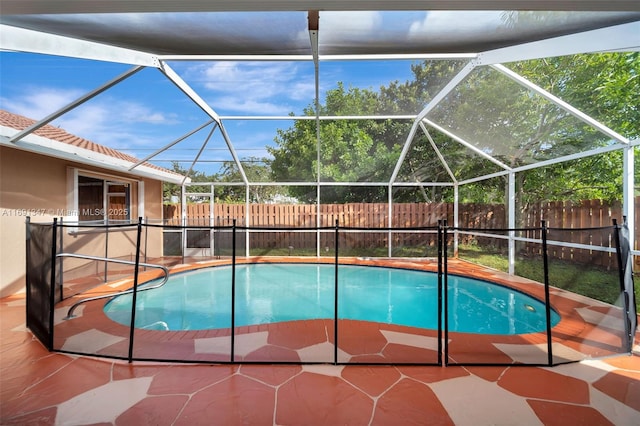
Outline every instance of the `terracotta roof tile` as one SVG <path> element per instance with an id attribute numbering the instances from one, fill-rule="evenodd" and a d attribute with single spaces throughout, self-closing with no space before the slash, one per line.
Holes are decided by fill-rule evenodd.
<path id="1" fill-rule="evenodd" d="M 105 155 L 136 164 L 139 160 L 134 157 L 114 149 L 92 142 L 88 140 L 69 133 L 63 129 L 50 125 L 45 125 L 33 133 L 36 135 Z M 23 130 L 36 123 L 35 120 L 16 114 L 4 110 L 0 110 L 0 125 L 19 130 Z M 144 166 L 160 171 L 180 176 L 180 175 L 170 170 L 145 162 Z"/>

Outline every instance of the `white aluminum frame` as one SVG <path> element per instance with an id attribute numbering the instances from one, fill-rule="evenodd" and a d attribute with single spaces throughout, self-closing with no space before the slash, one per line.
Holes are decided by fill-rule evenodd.
<path id="1" fill-rule="evenodd" d="M 0 49 L 114 62 L 134 65 L 134 68 L 45 118 L 29 128 L 12 136 L 9 142 L 16 143 L 44 125 L 127 78 L 144 67 L 157 68 L 211 118 L 209 122 L 157 151 L 129 169 L 135 168 L 210 124 L 215 123 L 212 133 L 218 126 L 242 178 L 242 182 L 215 185 L 245 185 L 245 202 L 248 208 L 250 187 L 262 185 L 292 185 L 317 186 L 317 204 L 321 203 L 321 186 L 384 186 L 388 188 L 389 212 L 392 212 L 392 191 L 394 187 L 411 186 L 453 186 L 455 201 L 455 225 L 457 221 L 458 190 L 460 185 L 508 174 L 508 225 L 515 228 L 515 174 L 521 171 L 615 150 L 623 150 L 624 167 L 623 210 L 632 225 L 635 214 L 633 203 L 635 162 L 633 148 L 639 141 L 631 141 L 515 73 L 502 64 L 508 62 L 589 52 L 618 51 L 640 51 L 640 21 L 483 52 L 455 54 L 377 55 L 319 55 L 317 29 L 309 30 L 312 55 L 183 55 L 158 55 L 0 24 Z M 316 182 L 249 182 L 223 122 L 227 120 L 317 120 L 318 167 L 319 167 L 320 120 L 353 120 L 387 118 L 413 120 L 413 124 L 391 176 L 389 182 L 322 182 L 318 169 Z M 484 152 L 475 148 L 473 144 L 446 130 L 426 118 L 428 114 L 477 67 L 490 66 L 513 80 L 547 99 L 618 142 L 614 145 L 521 167 L 511 168 Z M 470 59 L 469 63 L 416 115 L 325 117 L 319 115 L 319 66 L 322 61 L 384 60 L 382 59 Z M 221 117 L 166 63 L 170 61 L 227 60 L 314 61 L 316 117 L 236 116 Z M 469 2 L 462 0 L 400 1 L 391 3 L 380 0 L 356 0 L 346 3 L 340 0 L 285 0 L 255 3 L 232 0 L 205 3 L 195 0 L 182 1 L 164 0 L 145 3 L 116 0 L 91 5 L 65 0 L 31 1 L 3 0 L 3 14 L 57 13 L 64 9 L 66 13 L 97 12 L 232 10 L 407 10 L 431 9 L 466 10 Z M 503 171 L 458 182 L 427 131 L 425 124 L 449 137 L 499 166 Z M 452 180 L 448 183 L 424 182 L 396 182 L 399 172 L 419 128 L 423 131 Z M 620 10 L 640 11 L 638 0 L 585 1 L 559 0 L 511 0 L 509 9 L 516 10 Z M 504 9 L 504 3 L 494 0 L 480 0 L 477 9 L 498 10 Z M 512 274 L 514 255 L 514 235 L 510 235 L 509 262 Z M 191 167 L 197 162 L 211 133 L 202 146 Z M 183 203 L 185 199 L 185 187 L 189 182 L 185 178 L 182 190 Z"/>

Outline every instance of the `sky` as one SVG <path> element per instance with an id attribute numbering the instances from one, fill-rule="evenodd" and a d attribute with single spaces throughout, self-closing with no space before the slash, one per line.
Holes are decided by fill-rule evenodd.
<path id="1" fill-rule="evenodd" d="M 57 119 L 51 123 L 75 135 L 122 151 L 142 159 L 206 123 L 210 118 L 158 70 L 146 68 Z M 313 62 L 169 62 L 170 66 L 221 116 L 275 116 L 302 115 L 304 108 L 313 105 L 315 93 Z M 35 54 L 0 52 L 0 108 L 37 120 L 43 118 L 132 68 L 128 65 Z M 394 80 L 405 81 L 411 78 L 411 61 L 367 61 L 363 62 L 329 62 L 320 69 L 320 99 L 340 82 L 350 86 L 376 90 Z M 268 156 L 264 146 L 275 146 L 274 139 L 277 130 L 293 127 L 294 120 L 234 120 L 222 121 L 239 158 Z M 158 166 L 171 167 L 169 160 L 180 160 L 187 169 L 211 130 L 210 125 L 171 148 L 170 152 L 154 157 Z M 212 164 L 233 159 L 218 129 L 206 144 L 206 154 L 201 158 L 200 167 L 212 172 Z"/>
<path id="2" fill-rule="evenodd" d="M 137 73 L 93 99 L 60 117 L 52 123 L 73 134 L 128 153 L 142 159 L 206 123 L 210 119 L 158 70 L 149 68 Z M 313 62 L 169 62 L 170 66 L 221 116 L 275 116 L 302 115 L 304 108 L 314 104 L 315 84 Z M 94 90 L 129 69 L 128 65 L 43 55 L 1 51 L 0 56 L 0 108 L 38 120 L 63 107 L 89 91 Z M 280 41 L 294 47 L 309 46 L 306 14 L 300 11 L 269 14 L 256 14 L 253 19 L 254 31 L 243 31 L 242 15 L 231 13 L 210 14 L 204 21 L 196 14 L 184 14 L 181 20 L 175 22 L 170 14 L 143 14 L 121 15 L 112 20 L 106 15 L 89 16 L 89 24 L 81 22 L 88 18 L 71 15 L 52 15 L 47 17 L 59 27 L 91 25 L 99 32 L 117 35 L 135 26 L 144 38 L 172 29 L 177 32 L 175 42 L 184 31 L 202 31 L 224 43 L 261 43 L 260 37 L 280 37 Z M 322 45 L 338 49 L 346 42 L 357 48 L 374 43 L 388 43 L 388 38 L 405 40 L 406 45 L 419 46 L 428 39 L 430 43 L 440 43 L 435 35 L 444 31 L 452 39 L 450 25 L 453 19 L 469 38 L 483 33 L 493 37 L 487 28 L 503 25 L 503 12 L 473 12 L 473 18 L 461 22 L 448 12 L 323 12 L 320 17 Z M 412 78 L 411 61 L 363 61 L 351 62 L 329 61 L 320 64 L 319 88 L 321 103 L 326 92 L 343 82 L 344 86 L 377 90 L 395 80 L 403 82 Z M 224 125 L 239 158 L 267 157 L 266 146 L 273 146 L 277 130 L 293 127 L 293 120 L 225 120 Z M 170 160 L 180 160 L 182 168 L 188 168 L 207 138 L 211 126 L 172 147 L 170 152 L 154 157 L 156 164 L 171 168 Z M 233 159 L 219 130 L 215 130 L 199 163 L 209 174 L 222 162 Z M 413 115 L 419 111 L 406 111 Z"/>
<path id="3" fill-rule="evenodd" d="M 210 118 L 156 68 L 146 68 L 57 119 L 52 124 L 80 137 L 123 151 L 141 159 L 170 144 L 207 122 Z M 301 115 L 305 107 L 313 105 L 315 92 L 313 62 L 172 62 L 168 63 L 219 116 L 276 116 Z M 526 14 L 516 20 L 517 29 L 502 11 L 465 12 L 464 19 L 452 12 L 368 12 L 320 13 L 321 46 L 329 50 L 338 48 L 346 43 L 356 49 L 401 39 L 412 49 L 425 45 L 441 47 L 446 43 L 462 43 L 484 37 L 487 42 L 504 36 L 503 31 L 528 31 L 540 22 L 526 21 Z M 130 65 L 44 55 L 0 51 L 0 108 L 39 120 L 129 70 Z M 326 92 L 342 82 L 344 86 L 377 90 L 393 81 L 403 82 L 412 78 L 411 66 L 414 61 L 324 61 L 320 63 L 319 87 L 321 103 Z M 265 26 L 249 32 L 238 26 L 238 15 L 224 13 L 209 16 L 202 27 L 193 30 L 205 31 L 233 48 L 234 43 L 259 43 L 264 30 L 284 38 L 293 46 L 309 46 L 305 13 L 290 32 L 278 33 L 273 20 L 262 17 L 253 24 Z M 209 140 L 208 135 L 213 126 L 209 126 L 153 159 L 156 164 L 170 168 L 170 160 L 177 160 L 187 169 L 206 141 L 206 150 L 200 158 L 201 169 L 208 174 L 215 172 L 222 161 L 231 161 L 232 157 L 220 131 L 216 129 Z M 222 120 L 239 159 L 268 156 L 265 146 L 273 146 L 278 129 L 284 130 L 293 126 L 294 120 Z M 165 31 L 171 20 L 171 14 L 134 14 L 112 24 L 104 16 L 95 18 L 90 24 L 100 31 L 116 34 L 135 25 L 142 37 Z M 203 25 L 195 14 L 187 15 L 178 31 L 188 31 L 190 25 Z M 72 15 L 53 15 L 60 28 L 76 24 Z M 558 17 L 566 20 L 578 15 L 565 13 Z M 406 114 L 415 114 L 420 111 L 402 111 Z M 450 31 L 453 22 L 457 31 Z M 289 15 L 281 17 L 286 23 Z M 170 40 L 179 44 L 180 38 Z"/>

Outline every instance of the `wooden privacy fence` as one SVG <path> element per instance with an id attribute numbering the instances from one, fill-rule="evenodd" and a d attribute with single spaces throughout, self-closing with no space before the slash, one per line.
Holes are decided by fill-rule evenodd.
<path id="1" fill-rule="evenodd" d="M 318 206 L 302 204 L 249 204 L 248 221 L 254 227 L 333 227 L 337 218 L 341 226 L 348 227 L 385 228 L 389 226 L 388 217 L 388 205 L 384 203 L 347 203 L 345 204 L 324 204 L 319 206 L 320 212 L 319 224 L 316 223 Z M 521 215 L 518 228 L 540 228 L 541 220 L 546 220 L 549 228 L 591 228 L 611 226 L 613 218 L 622 223 L 622 210 L 618 203 L 610 205 L 598 200 L 588 200 L 580 203 L 564 202 L 548 202 L 532 205 Z M 391 227 L 422 227 L 437 226 L 438 220 L 447 218 L 449 225 L 453 225 L 453 203 L 394 203 L 393 207 Z M 229 226 L 235 218 L 239 226 L 245 226 L 245 205 L 214 203 L 211 210 L 209 204 L 187 204 L 187 225 L 202 225 Z M 459 227 L 485 229 L 507 228 L 505 209 L 504 205 L 497 205 L 468 203 L 459 205 Z M 180 204 L 164 205 L 164 222 L 169 225 L 181 225 Z M 640 197 L 635 198 L 635 210 L 640 213 Z M 640 214 L 637 214 L 635 228 L 640 230 Z"/>
<path id="2" fill-rule="evenodd" d="M 334 227 L 337 219 L 341 227 L 389 228 L 388 215 L 388 205 L 384 203 L 347 203 L 343 204 L 303 205 L 259 204 L 250 204 L 248 218 L 251 227 L 294 227 L 299 228 Z M 440 219 L 453 220 L 453 204 L 445 203 L 422 204 L 417 203 L 394 204 L 391 227 L 435 227 Z M 229 226 L 235 218 L 239 226 L 245 226 L 245 204 L 221 204 L 215 203 L 212 216 L 210 204 L 187 204 L 187 225 L 204 225 Z M 169 225 L 181 225 L 180 205 L 164 205 L 164 222 Z M 319 223 L 317 223 L 318 209 L 319 208 Z"/>
<path id="3" fill-rule="evenodd" d="M 187 204 L 186 225 L 221 226 L 230 226 L 235 218 L 237 226 L 245 226 L 245 216 L 251 227 L 285 227 L 298 228 L 333 227 L 338 219 L 340 227 L 383 228 L 436 227 L 439 219 L 446 219 L 449 225 L 453 225 L 454 203 L 394 203 L 391 224 L 389 218 L 388 203 L 357 203 L 310 205 L 304 204 L 249 204 L 247 216 L 245 204 Z M 598 200 L 588 200 L 579 203 L 567 202 L 546 202 L 532 205 L 519 215 L 517 228 L 540 228 L 542 220 L 546 220 L 548 228 L 561 228 L 566 231 L 556 231 L 553 236 L 564 242 L 586 244 L 608 247 L 612 244 L 608 234 L 600 232 L 570 232 L 569 229 L 609 227 L 614 219 L 622 223 L 622 210 L 619 203 L 611 205 Z M 492 229 L 507 229 L 506 213 L 504 205 L 466 203 L 459 205 L 459 228 Z M 284 244 L 281 233 L 261 233 L 261 237 L 252 238 L 251 243 L 266 247 L 274 247 Z M 164 217 L 166 225 L 181 225 L 180 205 L 164 205 Z M 314 231 L 287 237 L 298 247 L 313 247 L 317 243 Z M 372 244 L 386 244 L 387 233 L 363 234 L 359 243 L 365 246 Z M 394 234 L 394 244 L 398 245 L 425 242 L 414 234 Z M 578 250 L 559 249 L 553 257 L 562 258 L 572 258 Z M 518 235 L 540 239 L 539 230 Z M 636 214 L 635 232 L 631 227 L 631 233 L 640 231 L 640 214 Z M 635 197 L 635 211 L 640 213 L 640 197 Z M 497 239 L 493 244 L 502 245 Z"/>

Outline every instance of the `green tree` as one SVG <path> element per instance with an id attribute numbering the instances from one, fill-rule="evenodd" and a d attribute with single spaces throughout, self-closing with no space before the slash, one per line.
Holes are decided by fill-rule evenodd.
<path id="1" fill-rule="evenodd" d="M 542 97 L 522 88 L 490 67 L 478 67 L 429 114 L 428 118 L 462 136 L 482 151 L 511 167 L 517 167 L 601 147 L 611 143 L 611 139 Z M 397 120 L 351 120 L 321 121 L 319 155 L 315 120 L 298 120 L 291 128 L 279 131 L 275 140 L 277 147 L 269 150 L 274 159 L 272 165 L 273 179 L 280 181 L 316 181 L 319 172 L 321 181 L 387 182 L 412 124 Z M 638 138 L 640 114 L 636 97 L 640 92 L 639 53 L 611 53 L 571 56 L 513 63 L 508 67 L 629 138 Z M 517 173 L 518 204 L 523 210 L 530 203 L 547 200 L 600 198 L 610 200 L 619 198 L 621 193 L 621 154 L 616 152 Z M 420 111 L 465 62 L 426 61 L 412 66 L 414 79 L 404 82 L 391 82 L 377 91 L 351 88 L 346 90 L 342 84 L 328 92 L 319 112 L 324 115 L 369 115 Z M 441 182 L 450 180 L 426 137 L 419 132 L 413 141 L 410 153 L 402 167 L 398 180 L 418 182 Z M 434 130 L 431 135 L 455 176 L 462 179 L 489 174 L 501 168 Z M 322 192 L 322 202 L 373 201 L 386 200 L 385 189 L 336 187 Z M 505 200 L 506 177 L 465 186 L 465 194 L 479 202 Z M 403 191 L 398 201 L 451 200 L 451 190 L 440 186 Z M 315 116 L 315 109 L 311 106 L 305 109 L 305 115 Z"/>
<path id="2" fill-rule="evenodd" d="M 273 158 L 272 167 L 273 179 L 279 181 L 294 181 L 315 182 L 319 175 L 322 182 L 388 182 L 411 127 L 411 122 L 394 120 L 321 120 L 320 125 L 320 141 L 318 154 L 318 133 L 315 120 L 298 120 L 290 129 L 279 130 L 275 140 L 277 147 L 268 149 Z M 419 111 L 430 97 L 434 95 L 464 63 L 456 61 L 434 61 L 422 66 L 415 64 L 412 69 L 417 78 L 406 83 L 393 82 L 387 87 L 381 87 L 378 93 L 368 89 L 351 88 L 347 89 L 339 82 L 337 88 L 327 92 L 324 104 L 320 106 L 320 114 L 332 116 L 395 114 Z M 386 188 L 357 186 L 353 187 L 336 186 L 322 188 L 322 202 L 374 202 L 387 200 Z M 294 188 L 291 195 L 310 202 L 314 199 L 305 188 Z M 402 202 L 425 198 L 417 191 L 403 191 Z M 315 116 L 316 112 L 312 105 L 304 109 L 304 115 Z M 424 71 L 427 65 L 432 72 Z"/>
<path id="3" fill-rule="evenodd" d="M 213 181 L 213 177 L 207 175 L 200 171 L 194 170 L 193 169 L 189 175 L 189 170 L 182 167 L 179 162 L 173 160 L 172 165 L 170 170 L 183 176 L 189 176 L 192 182 L 209 182 Z M 167 182 L 164 182 L 163 187 L 163 199 L 165 203 L 169 203 L 174 195 L 175 196 L 180 197 L 181 193 L 181 185 Z M 189 192 L 208 192 L 202 187 L 195 186 L 195 187 L 189 189 Z"/>
<path id="4" fill-rule="evenodd" d="M 271 176 L 270 160 L 265 158 L 249 157 L 241 161 L 244 172 L 249 182 L 268 182 Z M 229 185 L 219 186 L 216 190 L 216 199 L 221 202 L 228 203 L 245 203 L 245 186 Z M 284 191 L 272 186 L 260 186 L 254 185 L 249 193 L 249 202 L 256 203 L 263 203 L 271 199 L 277 194 Z M 235 161 L 225 161 L 222 166 L 221 170 L 216 176 L 216 182 L 244 182 Z"/>
<path id="5" fill-rule="evenodd" d="M 436 115 L 435 121 L 464 131 L 464 123 L 471 123 L 476 146 L 511 167 L 516 167 L 601 147 L 611 143 L 611 138 L 573 117 L 570 113 L 551 102 L 526 90 L 503 90 L 512 83 L 489 68 L 480 68 L 459 85 Z M 638 137 L 639 113 L 635 99 L 640 88 L 638 53 L 580 55 L 521 62 L 509 64 L 516 72 L 631 139 Z M 580 200 L 596 198 L 612 201 L 620 198 L 622 159 L 619 151 L 523 172 L 516 174 L 518 204 L 523 210 L 532 202 L 550 200 Z M 454 171 L 467 170 L 482 176 L 481 160 L 476 156 L 467 156 L 468 160 L 450 161 Z M 492 195 L 493 200 L 501 187 L 506 190 L 506 181 L 494 180 L 475 185 L 481 190 L 474 193 Z M 455 151 L 446 154 L 448 160 L 455 159 Z M 462 170 L 456 164 L 464 165 Z"/>
<path id="6" fill-rule="evenodd" d="M 399 144 L 380 139 L 380 129 L 384 129 L 376 121 L 366 120 L 323 120 L 320 124 L 320 144 L 318 156 L 318 133 L 316 120 L 297 120 L 293 127 L 286 130 L 279 130 L 275 139 L 278 148 L 267 147 L 268 151 L 274 157 L 271 164 L 274 181 L 292 181 L 314 182 L 318 180 L 318 173 L 322 181 L 331 182 L 360 182 L 383 181 L 389 178 L 382 173 L 389 167 L 382 167 L 389 157 L 397 154 L 400 148 Z M 341 82 L 336 89 L 327 92 L 325 104 L 320 109 L 320 114 L 338 116 L 357 114 L 362 115 L 376 115 L 379 106 L 378 95 L 371 90 L 354 88 L 345 89 Z M 367 187 L 332 187 L 322 191 L 323 202 L 376 201 L 383 196 L 384 191 Z M 292 188 L 290 195 L 305 201 L 310 201 L 308 190 L 304 188 Z M 304 115 L 315 116 L 315 109 L 311 106 L 304 109 Z"/>
<path id="7" fill-rule="evenodd" d="M 629 139 L 640 138 L 640 110 L 638 106 L 637 97 L 640 92 L 640 53 L 605 53 L 598 54 L 566 56 L 511 64 L 515 71 Z M 619 151 L 599 155 L 522 173 L 520 177 L 521 192 L 527 195 L 522 202 L 542 200 L 568 200 L 577 201 L 596 198 L 611 201 L 620 199 L 622 184 L 622 156 Z M 566 120 L 562 127 L 561 144 L 552 148 L 568 152 L 591 149 L 608 145 L 612 142 L 609 138 L 580 122 Z"/>

